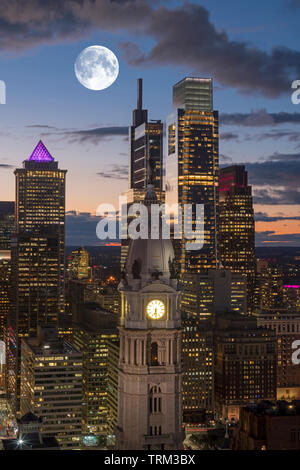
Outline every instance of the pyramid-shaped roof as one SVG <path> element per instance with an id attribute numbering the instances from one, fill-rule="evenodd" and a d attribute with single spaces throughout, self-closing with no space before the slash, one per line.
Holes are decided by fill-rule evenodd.
<path id="1" fill-rule="evenodd" d="M 49 162 L 54 161 L 54 159 L 49 152 L 41 140 L 40 140 L 36 146 L 34 150 L 31 155 L 26 161 L 43 162 Z"/>

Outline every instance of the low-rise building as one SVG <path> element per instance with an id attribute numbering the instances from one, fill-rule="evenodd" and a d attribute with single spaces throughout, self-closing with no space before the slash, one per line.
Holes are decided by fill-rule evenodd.
<path id="1" fill-rule="evenodd" d="M 246 406 L 241 409 L 240 423 L 234 435 L 232 442 L 232 450 L 300 450 L 300 401 L 288 402 L 280 401 L 278 402 L 263 402 Z"/>

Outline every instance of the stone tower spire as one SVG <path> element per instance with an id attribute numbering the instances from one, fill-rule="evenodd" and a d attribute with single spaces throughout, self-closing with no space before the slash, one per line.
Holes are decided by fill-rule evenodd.
<path id="1" fill-rule="evenodd" d="M 182 430 L 181 391 L 181 319 L 178 304 L 179 289 L 178 280 L 174 278 L 172 266 L 175 259 L 171 240 L 162 239 L 161 232 L 158 239 L 141 239 L 131 240 L 123 279 L 119 286 L 122 309 L 120 321 L 119 392 L 118 401 L 118 421 L 116 431 L 116 448 L 122 450 L 173 450 L 182 449 L 183 434 Z M 145 200 L 149 215 L 151 204 L 157 202 L 153 185 L 148 185 Z"/>

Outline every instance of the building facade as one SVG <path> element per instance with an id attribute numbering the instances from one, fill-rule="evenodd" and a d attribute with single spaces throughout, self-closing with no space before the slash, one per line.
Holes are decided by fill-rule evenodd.
<path id="1" fill-rule="evenodd" d="M 21 386 L 21 400 L 20 407 L 22 415 L 31 412 L 41 418 L 41 433 L 48 436 L 52 436 L 56 438 L 61 448 L 79 449 L 81 442 L 82 406 L 82 354 L 73 345 L 59 338 L 57 330 L 51 327 L 38 327 L 37 337 L 33 338 L 22 339 Z"/>
<path id="2" fill-rule="evenodd" d="M 14 230 L 15 210 L 15 203 L 12 201 L 0 201 L 0 247 L 1 253 L 4 249 L 10 251 L 11 247 L 11 237 Z"/>
<path id="3" fill-rule="evenodd" d="M 232 450 L 300 450 L 300 412 L 299 401 L 291 402 L 280 401 L 278 402 L 264 402 L 247 406 L 242 408 L 240 422 L 239 426 L 234 436 L 232 444 Z"/>
<path id="4" fill-rule="evenodd" d="M 73 329 L 73 337 L 72 344 L 82 353 L 83 371 L 82 369 L 83 389 L 82 426 L 82 431 L 84 435 L 91 433 L 98 436 L 106 436 L 108 432 L 108 371 L 108 342 L 118 342 L 117 318 L 116 314 L 101 310 L 97 305 L 85 304 L 81 304 L 74 318 Z"/>
<path id="5" fill-rule="evenodd" d="M 271 261 L 270 260 L 258 259 L 255 280 L 255 310 L 268 310 L 285 308 L 286 302 L 285 303 L 284 280 L 284 275 L 282 267 Z"/>
<path id="6" fill-rule="evenodd" d="M 292 346 L 295 341 L 300 341 L 300 317 L 299 313 L 286 310 L 275 310 L 271 311 L 262 311 L 256 314 L 257 322 L 260 327 L 271 330 L 275 333 L 277 342 L 277 399 L 291 401 L 291 400 L 300 399 L 300 370 L 299 365 L 293 363 L 292 358 L 294 350 Z"/>
<path id="7" fill-rule="evenodd" d="M 6 330 L 10 304 L 11 276 L 11 238 L 14 230 L 15 206 L 14 202 L 10 201 L 0 201 L 0 383 L 1 387 L 5 386 L 6 360 L 7 362 L 5 342 L 6 343 L 7 330 Z"/>
<path id="8" fill-rule="evenodd" d="M 192 318 L 185 318 L 182 345 L 182 358 L 183 368 L 182 387 L 183 409 L 183 419 L 185 423 L 197 423 L 204 422 L 207 416 L 214 414 L 214 340 L 213 331 L 211 321 L 202 319 Z"/>
<path id="9" fill-rule="evenodd" d="M 227 312 L 222 315 L 216 315 L 214 325 L 214 336 L 215 366 L 214 375 L 215 409 L 218 416 L 224 419 L 239 419 L 239 413 L 241 406 L 251 402 L 257 402 L 261 400 L 276 400 L 276 338 L 273 332 L 264 328 L 258 328 L 256 319 L 251 316 L 246 317 L 237 313 L 231 313 Z"/>
<path id="10" fill-rule="evenodd" d="M 182 349 L 183 369 L 183 410 L 185 422 L 204 422 L 205 416 L 213 414 L 215 405 L 214 390 L 214 334 L 212 322 L 216 314 L 233 311 L 246 315 L 246 280 L 239 274 L 234 274 L 227 270 L 221 269 L 195 274 L 185 273 L 182 278 L 181 311 L 183 327 L 183 345 Z"/>

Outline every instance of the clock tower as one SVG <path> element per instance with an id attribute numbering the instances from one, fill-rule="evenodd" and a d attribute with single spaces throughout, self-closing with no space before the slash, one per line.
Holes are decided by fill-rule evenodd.
<path id="1" fill-rule="evenodd" d="M 161 234 L 158 239 L 142 239 L 130 240 L 128 255 L 122 280 L 118 286 L 121 295 L 120 340 L 120 351 L 118 371 L 118 420 L 116 430 L 116 449 L 121 450 L 179 450 L 183 448 L 184 433 L 182 428 L 181 363 L 181 320 L 178 301 L 179 291 L 178 282 L 174 262 L 174 254 L 171 239 L 162 239 Z M 148 185 L 145 200 L 149 218 L 151 204 L 157 204 L 153 185 Z"/>

